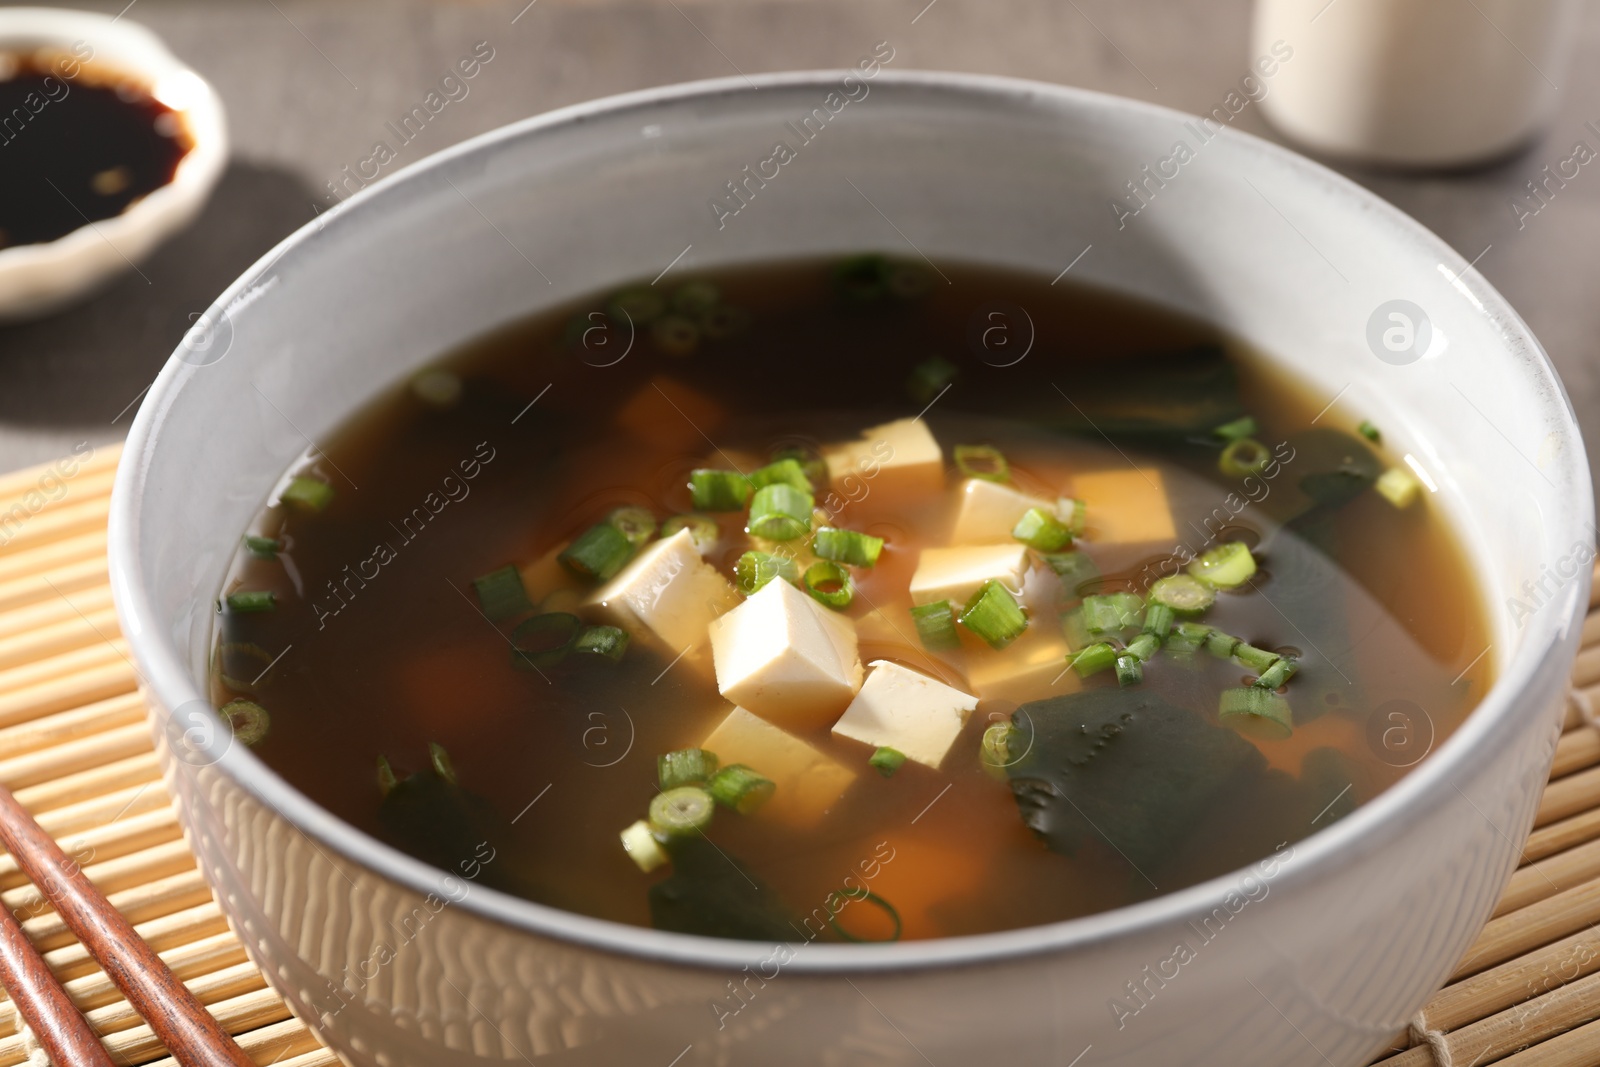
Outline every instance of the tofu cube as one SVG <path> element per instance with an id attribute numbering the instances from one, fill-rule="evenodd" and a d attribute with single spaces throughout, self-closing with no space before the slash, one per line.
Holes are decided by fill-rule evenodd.
<path id="1" fill-rule="evenodd" d="M 754 813 L 754 818 L 767 818 L 799 828 L 815 826 L 857 777 L 855 772 L 827 756 L 814 747 L 743 708 L 737 706 L 699 746 L 716 755 L 721 765 L 744 764 L 776 783 L 774 797 Z"/>
<path id="2" fill-rule="evenodd" d="M 773 722 L 796 728 L 819 727 L 831 721 L 860 688 L 863 671 L 857 653 L 857 639 L 853 623 L 781 579 L 771 581 L 737 607 L 710 624 L 710 637 L 718 688 L 725 698 Z"/>
<path id="3" fill-rule="evenodd" d="M 1074 495 L 1085 502 L 1087 535 L 1092 542 L 1121 543 L 1173 542 L 1177 536 L 1160 469 L 1138 468 L 1095 472 L 1074 475 Z"/>
<path id="4" fill-rule="evenodd" d="M 949 599 L 959 611 L 973 593 L 988 580 L 997 580 L 1012 590 L 1020 590 L 1028 564 L 1026 547 L 1015 541 L 1007 544 L 922 549 L 910 585 L 910 594 L 914 604 L 923 605 Z"/>
<path id="5" fill-rule="evenodd" d="M 960 502 L 950 543 L 956 545 L 993 544 L 1011 540 L 1013 528 L 1026 511 L 1034 507 L 1041 507 L 1051 514 L 1055 514 L 1055 504 L 1051 501 L 1023 493 L 1012 487 L 983 479 L 969 479 L 960 486 Z"/>
<path id="6" fill-rule="evenodd" d="M 875 661 L 860 692 L 833 727 L 833 734 L 877 747 L 891 747 L 918 762 L 937 769 L 965 725 L 978 700 L 972 695 L 890 661 Z"/>
<path id="7" fill-rule="evenodd" d="M 706 434 L 714 433 L 724 423 L 727 413 L 718 402 L 670 378 L 657 376 L 633 394 L 619 410 L 616 419 L 618 425 L 640 441 L 664 450 L 680 451 L 703 445 Z"/>
<path id="8" fill-rule="evenodd" d="M 623 570 L 589 596 L 586 605 L 599 608 L 613 623 L 627 630 L 637 638 L 651 636 L 666 646 L 669 655 L 691 657 L 706 645 L 711 622 L 740 604 L 738 594 L 730 582 L 701 558 L 686 528 L 669 537 L 650 543 Z"/>
<path id="9" fill-rule="evenodd" d="M 942 451 L 925 422 L 920 419 L 902 419 L 865 430 L 860 440 L 824 449 L 823 454 L 831 484 L 849 490 L 846 477 L 869 486 L 865 499 L 873 497 L 896 499 L 939 491 L 943 488 L 944 466 Z"/>
<path id="10" fill-rule="evenodd" d="M 1074 692 L 1080 688 L 1078 675 L 1070 669 L 1066 658 L 1070 649 L 1058 625 L 1033 625 L 1011 645 L 1002 650 L 978 649 L 968 653 L 965 671 L 969 689 L 981 700 L 993 700 L 1017 703 Z"/>

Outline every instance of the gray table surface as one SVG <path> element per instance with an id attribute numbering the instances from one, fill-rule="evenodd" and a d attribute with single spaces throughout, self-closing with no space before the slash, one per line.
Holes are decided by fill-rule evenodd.
<path id="1" fill-rule="evenodd" d="M 92 301 L 30 325 L 0 327 L 0 470 L 62 455 L 76 440 L 110 441 L 126 433 L 136 401 L 189 325 L 229 281 L 282 237 L 331 203 L 325 183 L 358 160 L 480 40 L 496 50 L 464 99 L 449 104 L 401 154 L 392 170 L 460 140 L 528 115 L 599 96 L 679 81 L 734 74 L 851 65 L 881 39 L 895 43 L 895 68 L 945 69 L 1027 77 L 1114 92 L 1197 113 L 1213 107 L 1248 69 L 1249 0 L 925 0 L 547 0 L 496 2 L 417 0 L 134 0 L 123 16 L 148 25 L 218 88 L 228 111 L 234 159 L 199 222 Z M 1541 169 L 1569 156 L 1575 141 L 1600 142 L 1583 124 L 1600 118 L 1600 8 L 1589 6 L 1559 115 L 1544 137 L 1511 160 L 1466 173 L 1422 176 L 1345 169 L 1346 173 L 1434 229 L 1506 295 L 1549 349 L 1585 428 L 1591 464 L 1600 456 L 1600 301 L 1591 287 L 1600 267 L 1600 169 L 1585 167 L 1543 212 L 1520 223 L 1509 203 Z M 1278 139 L 1252 106 L 1233 125 Z M 127 0 L 105 4 L 79 3 L 116 14 Z"/>

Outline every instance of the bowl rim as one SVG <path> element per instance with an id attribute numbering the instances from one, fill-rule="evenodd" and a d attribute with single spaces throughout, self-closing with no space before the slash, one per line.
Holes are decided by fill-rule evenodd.
<path id="1" fill-rule="evenodd" d="M 141 245 L 167 235 L 186 220 L 186 212 L 197 207 L 220 178 L 227 161 L 228 146 L 222 101 L 210 83 L 169 49 L 163 39 L 143 24 L 96 12 L 40 7 L 0 7 L 0 48 L 25 42 L 68 45 L 97 33 L 116 36 L 134 48 L 148 53 L 149 61 L 133 63 L 90 57 L 84 65 L 101 64 L 147 81 L 152 92 L 166 79 L 181 78 L 190 81 L 184 104 L 172 108 L 183 118 L 194 143 L 178 162 L 172 178 L 113 217 L 86 222 L 54 240 L 0 247 L 0 286 L 35 271 L 71 270 L 48 287 L 52 293 L 41 300 L 69 293 L 93 280 L 102 242 L 121 253 L 122 243 Z M 129 264 L 143 256 L 144 248 L 138 246 Z"/>
<path id="2" fill-rule="evenodd" d="M 1449 801 L 1452 783 L 1488 761 L 1494 737 L 1523 728 L 1547 709 L 1529 707 L 1525 698 L 1551 670 L 1565 670 L 1588 599 L 1589 569 L 1580 572 L 1566 611 L 1540 611 L 1528 624 L 1521 646 L 1462 725 L 1398 782 L 1339 821 L 1297 842 L 1272 882 L 1285 890 L 1314 885 L 1325 870 L 1402 833 L 1418 814 Z M 1058 922 L 990 933 L 867 946 L 801 943 L 784 969 L 820 977 L 989 965 L 1031 956 L 1091 948 L 1116 939 L 1154 932 L 1218 907 L 1256 863 L 1139 903 Z M 1454 249 L 1400 209 L 1313 160 L 1262 138 L 1228 128 L 1222 132 L 1350 209 L 1375 213 L 1394 230 L 1395 239 L 1452 268 L 1456 290 L 1499 325 L 1507 347 L 1523 357 L 1526 372 L 1543 378 L 1540 406 L 1559 421 L 1573 443 L 1548 472 L 1568 489 L 1552 527 L 1584 531 L 1593 496 L 1575 413 L 1549 357 L 1505 299 Z M 618 94 L 546 112 L 490 131 L 440 151 L 366 187 L 285 238 L 232 283 L 205 314 L 214 321 L 235 299 L 257 287 L 278 258 L 308 241 L 335 217 L 354 210 L 401 182 L 414 182 L 500 143 L 548 131 L 696 100 L 707 104 L 768 91 L 832 87 L 846 71 L 843 67 L 710 79 Z M 138 529 L 148 455 L 157 444 L 166 410 L 186 379 L 184 362 L 175 354 L 159 374 L 133 423 L 115 481 L 109 527 L 109 552 L 116 609 L 150 691 L 152 718 L 197 699 L 210 706 L 141 590 Z M 733 941 L 658 931 L 569 912 L 475 885 L 452 905 L 516 931 L 593 951 L 668 965 L 728 970 L 771 960 L 774 943 Z M 332 815 L 220 731 L 206 748 L 215 768 L 337 857 L 425 897 L 451 874 L 412 858 Z M 1042 102 L 1097 110 L 1110 119 L 1190 119 L 1174 109 L 1096 91 L 1004 76 L 903 70 L 879 72 L 873 83 L 899 93 L 975 97 L 1003 105 Z"/>

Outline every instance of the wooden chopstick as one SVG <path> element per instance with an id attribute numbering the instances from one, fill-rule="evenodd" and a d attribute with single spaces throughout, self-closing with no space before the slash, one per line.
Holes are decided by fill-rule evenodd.
<path id="1" fill-rule="evenodd" d="M 0 983 L 10 995 L 11 1001 L 53 1063 L 60 1065 L 84 1065 L 88 1067 L 112 1067 L 113 1062 L 83 1015 L 58 983 L 9 910 L 0 907 Z"/>
<path id="2" fill-rule="evenodd" d="M 89 882 L 53 840 L 38 825 L 10 792 L 0 785 L 0 839 L 29 878 L 44 891 L 60 917 L 95 958 L 131 1004 L 144 1016 L 154 1034 L 183 1067 L 254 1067 L 254 1063 L 193 994 L 170 971 L 150 945 L 141 940 L 131 925 Z M 62 1004 L 77 1014 L 66 994 L 56 985 L 59 1000 L 37 1002 L 42 1006 Z M 57 1060 L 62 1063 L 86 1062 L 68 1056 Z"/>

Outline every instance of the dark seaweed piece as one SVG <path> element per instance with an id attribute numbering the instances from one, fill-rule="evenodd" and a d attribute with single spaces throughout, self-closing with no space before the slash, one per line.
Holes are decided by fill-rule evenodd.
<path id="1" fill-rule="evenodd" d="M 511 847 L 512 832 L 509 824 L 485 799 L 440 774 L 431 766 L 397 781 L 384 798 L 378 816 L 391 842 L 410 855 L 464 878 L 524 897 L 547 899 Z"/>
<path id="2" fill-rule="evenodd" d="M 1137 359 L 1137 388 L 1130 388 L 1127 375 L 1098 376 L 1064 388 L 1070 402 L 1063 407 L 1052 389 L 1043 390 L 1052 414 L 1042 421 L 1062 431 L 1090 436 L 1163 441 L 1169 444 L 1196 442 L 1213 455 L 1223 443 L 1212 435 L 1213 428 L 1243 416 L 1237 370 L 1219 345 L 1203 344 L 1179 352 L 1142 356 Z"/>
<path id="3" fill-rule="evenodd" d="M 1157 869 L 1170 858 L 1206 809 L 1207 800 L 1226 787 L 1261 776 L 1267 764 L 1258 749 L 1230 729 L 1213 725 L 1197 714 L 1141 690 L 1095 689 L 1023 704 L 1013 715 L 1009 777 L 1023 820 L 1052 850 L 1071 855 L 1087 840 L 1099 836 L 1142 872 Z"/>
<path id="4" fill-rule="evenodd" d="M 1373 485 L 1382 470 L 1382 464 L 1366 442 L 1354 436 L 1329 427 L 1314 427 L 1290 436 L 1288 443 L 1294 450 L 1293 457 L 1288 463 L 1293 480 L 1307 499 L 1304 515 L 1309 520 L 1315 513 L 1339 508 Z"/>
<path id="5" fill-rule="evenodd" d="M 799 939 L 795 917 L 777 894 L 746 869 L 741 863 L 703 838 L 690 838 L 672 847 L 672 875 L 651 887 L 648 894 L 653 927 L 660 930 L 731 939 L 783 942 Z"/>

